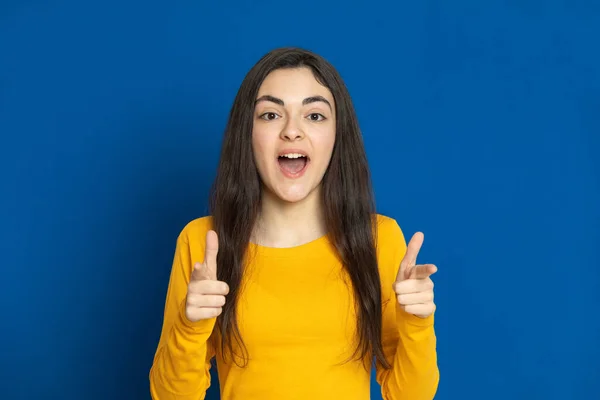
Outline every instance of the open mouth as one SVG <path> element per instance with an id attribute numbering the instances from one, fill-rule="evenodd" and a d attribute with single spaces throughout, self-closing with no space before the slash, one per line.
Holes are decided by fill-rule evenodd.
<path id="1" fill-rule="evenodd" d="M 309 158 L 305 155 L 296 153 L 292 153 L 278 157 L 278 162 L 281 169 L 286 175 L 294 177 L 302 173 L 306 168 L 309 163 Z"/>

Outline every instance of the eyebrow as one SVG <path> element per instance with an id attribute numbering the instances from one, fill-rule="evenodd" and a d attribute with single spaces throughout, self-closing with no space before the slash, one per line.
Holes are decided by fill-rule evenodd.
<path id="1" fill-rule="evenodd" d="M 323 102 L 328 105 L 331 110 L 332 108 L 330 102 L 322 96 L 318 95 L 317 96 L 313 96 L 306 98 L 302 101 L 302 104 L 305 105 L 316 102 Z M 283 100 L 273 96 L 269 95 L 263 95 L 255 101 L 255 105 L 262 101 L 269 101 L 275 103 L 279 105 L 284 106 L 285 104 Z"/>

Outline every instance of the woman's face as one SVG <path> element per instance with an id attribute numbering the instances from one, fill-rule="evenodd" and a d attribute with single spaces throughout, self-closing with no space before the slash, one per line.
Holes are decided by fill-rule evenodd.
<path id="1" fill-rule="evenodd" d="M 334 99 L 329 89 L 317 82 L 309 68 L 275 70 L 267 76 L 259 90 L 255 104 L 252 140 L 254 156 L 258 171 L 265 188 L 284 201 L 297 202 L 306 198 L 312 193 L 316 193 L 331 158 L 336 132 Z"/>

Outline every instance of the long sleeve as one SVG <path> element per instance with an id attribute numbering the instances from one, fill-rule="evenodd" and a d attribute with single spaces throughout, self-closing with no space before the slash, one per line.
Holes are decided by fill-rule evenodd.
<path id="1" fill-rule="evenodd" d="M 214 354 L 214 347 L 210 341 L 216 319 L 203 320 L 193 323 L 186 318 L 185 311 L 187 288 L 193 266 L 191 252 L 188 243 L 183 233 L 178 238 L 167 292 L 162 329 L 160 339 L 149 376 L 151 397 L 155 400 L 172 400 L 203 399 L 210 384 L 210 361 Z"/>
<path id="2" fill-rule="evenodd" d="M 424 318 L 420 318 L 404 312 L 398 303 L 391 284 L 394 280 L 401 261 L 406 251 L 406 242 L 398 225 L 394 223 L 391 229 L 389 246 L 396 246 L 395 255 L 386 269 L 385 280 L 382 286 L 384 303 L 383 307 L 382 340 L 386 358 L 393 366 L 389 370 L 377 365 L 376 378 L 381 386 L 383 400 L 398 400 L 402 399 L 417 400 L 430 400 L 434 398 L 438 387 L 439 379 L 439 371 L 437 363 L 436 337 L 434 327 L 434 315 Z"/>

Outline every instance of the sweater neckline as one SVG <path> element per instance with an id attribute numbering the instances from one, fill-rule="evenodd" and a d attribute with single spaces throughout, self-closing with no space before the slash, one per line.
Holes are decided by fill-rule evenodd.
<path id="1" fill-rule="evenodd" d="M 258 244 L 251 242 L 249 244 L 250 248 L 259 254 L 264 256 L 281 257 L 317 256 L 323 254 L 323 251 L 330 251 L 330 242 L 327 234 L 303 244 L 290 247 L 271 247 Z"/>

